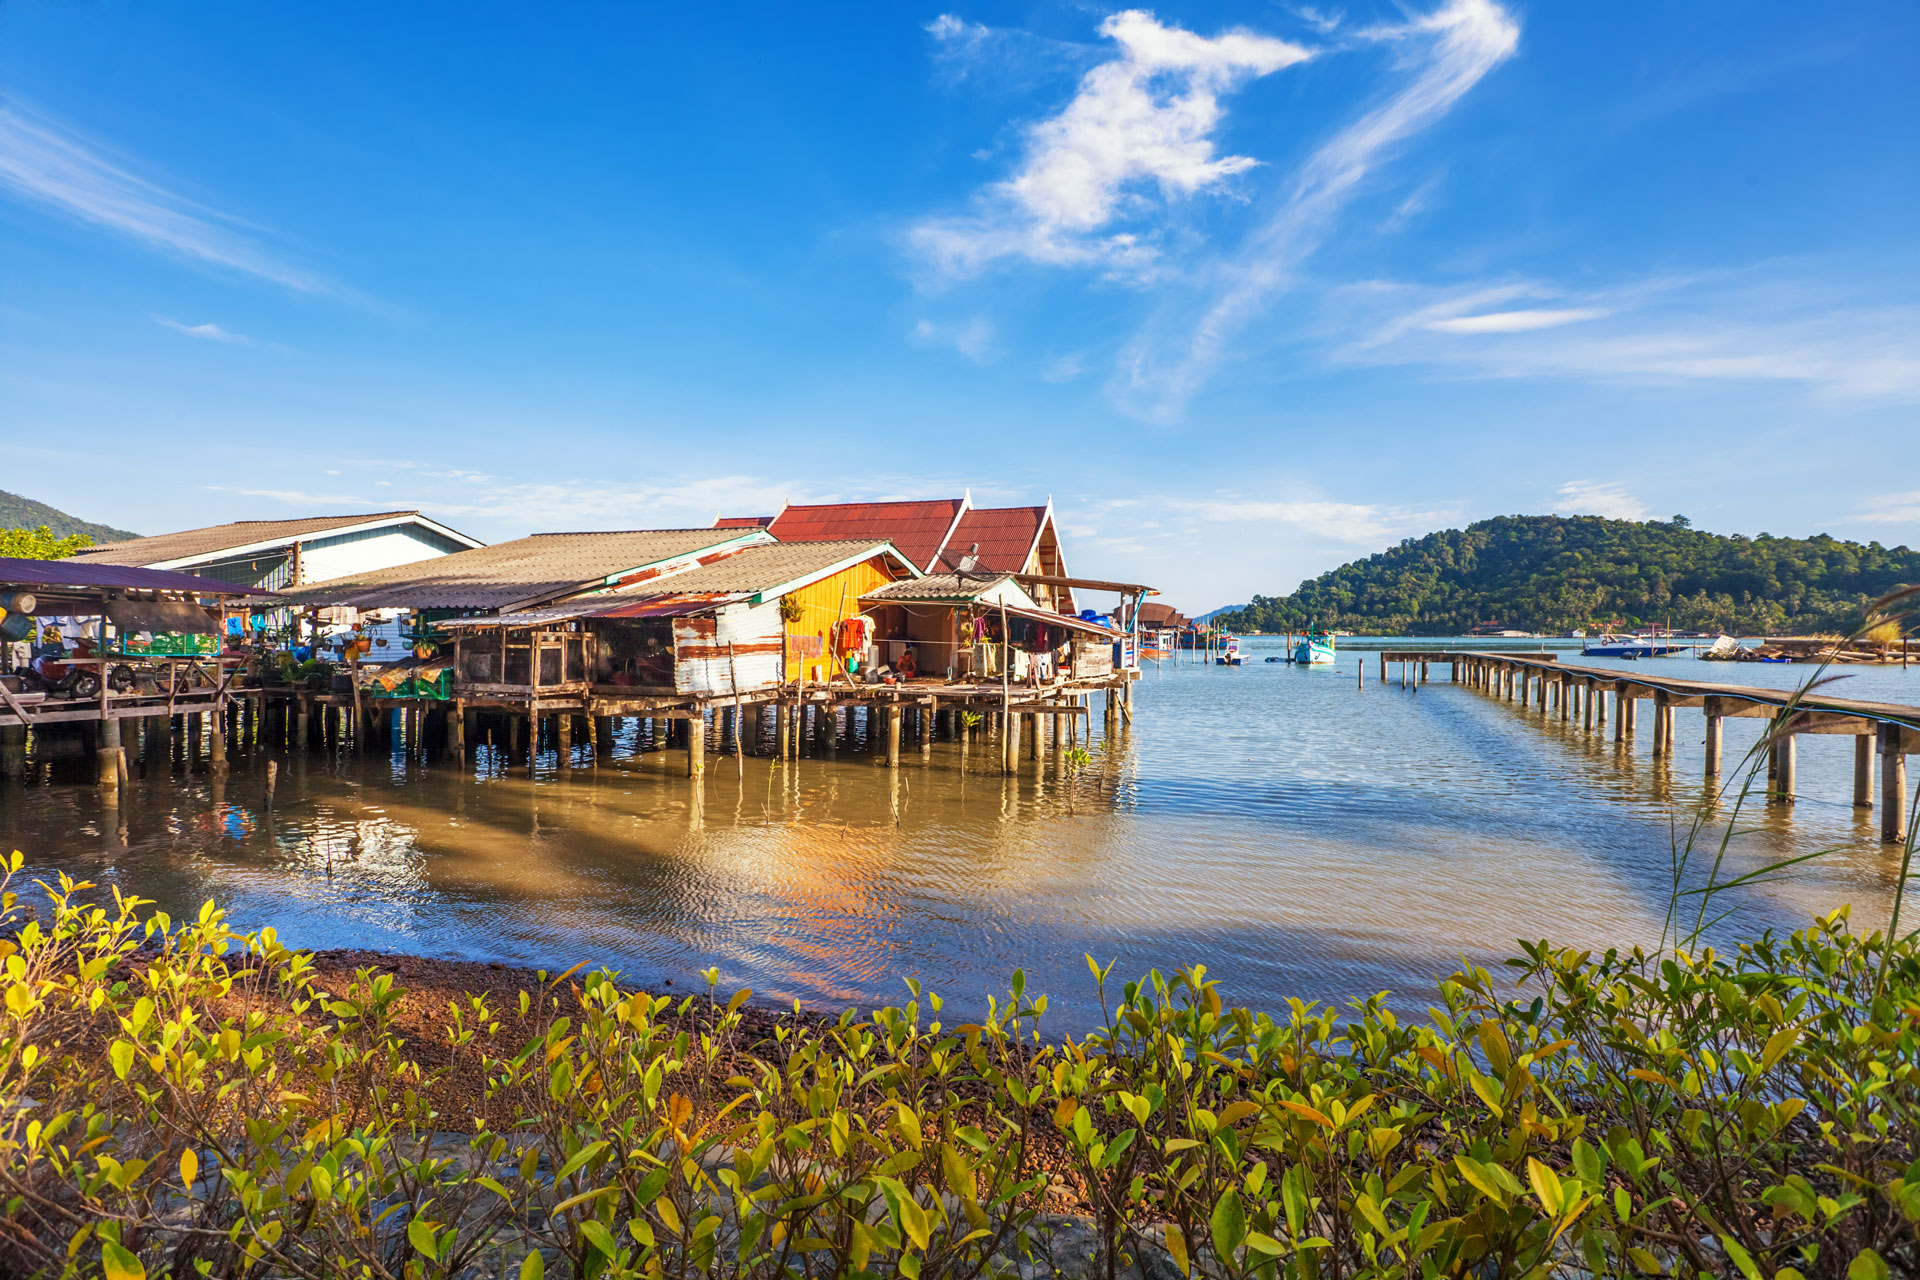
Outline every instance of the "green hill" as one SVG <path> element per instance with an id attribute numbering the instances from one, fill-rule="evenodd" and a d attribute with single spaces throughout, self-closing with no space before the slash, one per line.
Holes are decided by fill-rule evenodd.
<path id="1" fill-rule="evenodd" d="M 141 536 L 134 533 L 103 524 L 82 520 L 42 503 L 0 490 L 0 529 L 35 529 L 44 525 L 59 537 L 83 535 L 98 543 L 112 542 Z"/>
<path id="2" fill-rule="evenodd" d="M 1594 517 L 1510 516 L 1426 535 L 1307 581 L 1288 597 L 1256 597 L 1249 605 L 1218 618 L 1230 630 L 1275 632 L 1315 625 L 1374 634 L 1460 634 L 1481 623 L 1539 632 L 1669 622 L 1677 628 L 1751 634 L 1847 630 L 1858 623 L 1863 605 L 1903 584 L 1920 583 L 1920 551 L 1837 540 L 1825 534 L 1806 539 L 1726 536 L 1693 529 L 1682 516 L 1670 521 L 1631 522 Z"/>

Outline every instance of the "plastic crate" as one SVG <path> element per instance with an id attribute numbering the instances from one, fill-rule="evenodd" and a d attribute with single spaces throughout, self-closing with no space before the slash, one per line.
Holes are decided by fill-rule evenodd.
<path id="1" fill-rule="evenodd" d="M 217 656 L 221 645 L 217 636 L 201 633 L 152 633 L 150 639 L 143 640 L 137 636 L 120 636 L 117 646 L 108 652 L 128 657 L 164 657 L 181 656 L 204 657 Z"/>

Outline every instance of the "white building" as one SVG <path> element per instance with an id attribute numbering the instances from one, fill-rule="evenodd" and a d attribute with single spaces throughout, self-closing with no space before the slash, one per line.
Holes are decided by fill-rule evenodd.
<path id="1" fill-rule="evenodd" d="M 76 557 L 89 562 L 181 571 L 248 586 L 284 591 L 306 584 L 413 563 L 486 545 L 411 510 L 369 514 L 237 522 L 83 548 Z"/>

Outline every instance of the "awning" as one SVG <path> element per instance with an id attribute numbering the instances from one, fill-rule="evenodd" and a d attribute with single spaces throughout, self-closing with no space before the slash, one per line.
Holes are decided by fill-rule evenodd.
<path id="1" fill-rule="evenodd" d="M 705 612 L 746 597 L 739 593 L 682 593 L 637 598 L 614 595 L 582 598 L 562 604 L 497 615 L 449 619 L 433 623 L 434 629 L 491 628 L 526 629 L 586 618 L 642 619 L 679 617 Z"/>
<path id="2" fill-rule="evenodd" d="M 1007 614 L 1058 627 L 1092 634 L 1108 640 L 1124 639 L 1125 633 L 1073 616 L 1040 609 L 1032 609 L 1008 605 L 1003 608 Z M 1003 606 L 990 605 L 985 607 L 989 617 Z"/>
<path id="3" fill-rule="evenodd" d="M 122 634 L 144 631 L 201 634 L 214 634 L 217 629 L 207 610 L 189 602 L 153 600 L 111 600 L 104 605 L 106 616 Z"/>

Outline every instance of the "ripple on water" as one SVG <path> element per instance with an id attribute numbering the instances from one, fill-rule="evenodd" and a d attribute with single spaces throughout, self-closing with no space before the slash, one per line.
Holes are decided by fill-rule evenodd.
<path id="1" fill-rule="evenodd" d="M 86 787 L 61 784 L 0 792 L 0 836 L 28 853 L 33 866 L 118 883 L 181 913 L 215 897 L 244 925 L 273 924 L 295 945 L 381 947 L 563 968 L 583 958 L 612 965 L 637 982 L 687 984 L 709 965 L 768 999 L 830 1005 L 898 999 L 911 975 L 972 1011 L 1019 966 L 1052 998 L 1056 1027 L 1076 1030 L 1098 1015 L 1082 955 L 1119 960 L 1116 974 L 1204 962 L 1235 999 L 1275 1008 L 1290 996 L 1342 998 L 1393 988 L 1414 1005 L 1461 957 L 1490 964 L 1527 936 L 1594 946 L 1657 940 L 1664 922 L 1674 857 L 1699 802 L 1698 713 L 1680 712 L 1677 758 L 1656 769 L 1644 737 L 1631 746 L 1440 681 L 1415 691 L 1373 681 L 1357 690 L 1352 656 L 1341 669 L 1173 667 L 1149 674 L 1137 688 L 1134 729 L 1069 782 L 1052 759 L 1006 780 L 978 739 L 964 771 L 949 743 L 892 775 L 861 750 L 784 769 L 765 759 L 713 759 L 697 803 L 673 756 L 633 753 L 638 735 L 624 731 L 600 768 L 501 773 L 483 753 L 473 773 L 396 761 L 290 761 L 272 815 L 259 809 L 263 762 L 243 756 L 218 792 L 203 779 L 137 782 L 114 814 Z M 1797 925 L 1813 912 L 1851 901 L 1858 920 L 1883 920 L 1898 865 L 1850 802 L 1851 740 L 1814 737 L 1801 743 L 1802 802 L 1789 813 L 1748 809 L 1728 863 L 1736 872 L 1819 847 L 1834 851 L 1791 878 L 1730 894 L 1722 936 Z M 1845 694 L 1920 703 L 1920 678 L 1882 670 L 1858 674 Z M 1661 670 L 1779 686 L 1792 668 L 1713 668 L 1680 659 Z M 1760 722 L 1728 721 L 1728 759 L 1747 749 Z"/>

